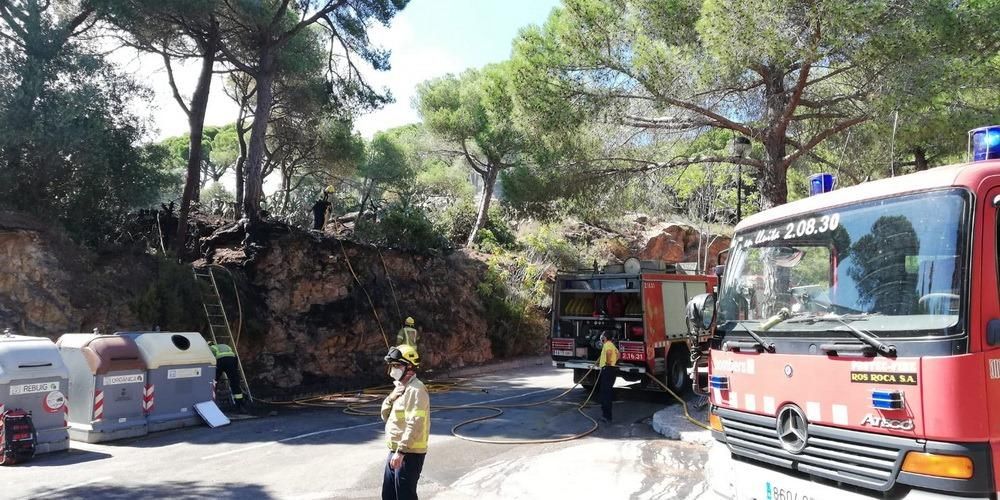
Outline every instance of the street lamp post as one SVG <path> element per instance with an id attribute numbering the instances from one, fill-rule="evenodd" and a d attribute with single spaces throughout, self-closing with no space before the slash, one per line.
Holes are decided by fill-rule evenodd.
<path id="1" fill-rule="evenodd" d="M 744 136 L 735 136 L 732 141 L 731 148 L 733 156 L 742 159 L 747 155 L 751 148 L 750 139 Z M 742 220 L 742 163 L 737 163 L 737 211 L 736 215 L 738 224 Z"/>

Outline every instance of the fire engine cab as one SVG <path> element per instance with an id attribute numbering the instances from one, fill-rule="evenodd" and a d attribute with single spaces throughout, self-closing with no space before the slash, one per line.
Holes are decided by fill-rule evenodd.
<path id="1" fill-rule="evenodd" d="M 689 305 L 689 319 L 707 335 L 711 429 L 715 438 L 707 469 L 712 497 L 765 500 L 852 499 L 996 498 L 1000 483 L 1000 191 L 1000 126 L 970 131 L 970 161 L 819 194 L 756 214 L 738 224 L 717 293 L 696 297 Z"/>

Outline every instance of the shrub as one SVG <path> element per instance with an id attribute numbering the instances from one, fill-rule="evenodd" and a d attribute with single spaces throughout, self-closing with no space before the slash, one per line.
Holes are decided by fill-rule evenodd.
<path id="1" fill-rule="evenodd" d="M 394 204 L 381 213 L 377 221 L 366 219 L 357 222 L 355 230 L 356 236 L 363 241 L 377 245 L 429 254 L 448 250 L 452 247 L 448 240 L 431 221 L 423 210 L 417 207 Z"/>

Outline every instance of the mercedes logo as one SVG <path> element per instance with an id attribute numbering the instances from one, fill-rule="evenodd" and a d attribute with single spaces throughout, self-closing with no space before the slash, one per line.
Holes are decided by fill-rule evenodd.
<path id="1" fill-rule="evenodd" d="M 783 449 L 793 454 L 799 454 L 805 447 L 808 440 L 807 421 L 801 409 L 794 405 L 789 405 L 784 407 L 779 411 L 777 419 L 777 432 L 780 443 Z"/>

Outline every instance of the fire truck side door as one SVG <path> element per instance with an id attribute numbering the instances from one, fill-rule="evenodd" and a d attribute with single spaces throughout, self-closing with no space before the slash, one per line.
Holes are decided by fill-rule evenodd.
<path id="1" fill-rule="evenodd" d="M 983 215 L 974 223 L 973 232 L 977 237 L 972 238 L 974 255 L 970 287 L 972 301 L 979 301 L 979 305 L 972 302 L 970 309 L 970 347 L 972 351 L 981 348 L 985 365 L 987 402 L 984 409 L 988 417 L 990 438 L 993 454 L 994 477 L 1000 477 L 1000 411 L 1000 281 L 997 276 L 1000 271 L 1000 206 L 994 200 L 1000 201 L 1000 181 L 992 180 L 993 187 L 979 190 L 988 194 L 977 201 L 981 205 L 976 209 Z"/>

